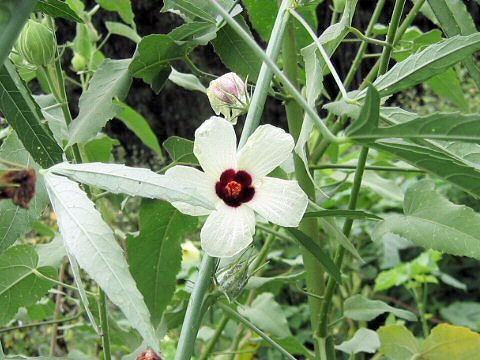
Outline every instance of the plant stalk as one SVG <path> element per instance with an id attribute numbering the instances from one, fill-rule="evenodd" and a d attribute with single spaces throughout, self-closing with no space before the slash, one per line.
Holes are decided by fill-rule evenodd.
<path id="1" fill-rule="evenodd" d="M 365 166 L 365 170 L 380 171 L 397 172 L 418 173 L 422 173 L 425 171 L 419 169 L 411 168 L 406 168 L 390 166 L 369 166 Z M 325 169 L 336 169 L 355 170 L 357 167 L 357 165 L 337 164 L 320 164 L 316 165 L 309 165 L 310 169 L 320 170 Z"/>
<path id="2" fill-rule="evenodd" d="M 302 253 L 306 274 L 306 279 L 307 291 L 315 295 L 308 298 L 309 304 L 312 329 L 315 329 L 318 325 L 321 302 L 320 297 L 322 296 L 324 288 L 323 275 L 324 271 L 321 265 L 312 254 L 307 251 L 302 247 Z M 294 25 L 290 21 L 284 41 L 282 54 L 285 74 L 291 83 L 297 86 L 297 48 Z M 300 133 L 304 116 L 304 112 L 301 106 L 297 102 L 291 101 L 286 101 L 285 106 L 287 117 L 289 130 L 296 142 Z M 296 178 L 300 186 L 311 200 L 315 201 L 315 188 L 311 181 L 303 162 L 298 155 L 294 154 L 294 161 Z M 320 234 L 317 219 L 303 219 L 298 228 L 320 245 Z M 317 358 L 322 347 L 320 343 L 315 343 L 315 350 Z"/>
<path id="3" fill-rule="evenodd" d="M 200 324 L 202 314 L 201 310 L 205 295 L 210 284 L 210 281 L 216 266 L 216 259 L 205 254 L 202 260 L 194 288 L 189 300 L 184 320 L 182 327 L 178 345 L 175 360 L 188 360 L 192 357 L 196 338 Z"/>
<path id="4" fill-rule="evenodd" d="M 359 157 L 355 174 L 348 207 L 349 210 L 356 210 L 357 202 L 369 149 L 368 147 L 362 147 Z M 328 315 L 333 295 L 337 285 L 333 278 L 330 277 L 327 284 L 327 288 L 325 292 L 325 299 L 322 305 L 320 323 L 318 329 L 318 338 L 328 340 Z M 396 0 L 395 6 L 393 11 L 391 20 L 387 34 L 387 42 L 392 46 L 403 10 L 404 5 L 406 0 Z M 388 66 L 393 47 L 385 47 L 380 62 L 378 76 L 382 75 L 388 70 Z M 345 253 L 345 249 L 341 246 L 339 246 L 334 260 L 336 265 L 341 268 Z M 349 218 L 344 223 L 343 231 L 346 237 L 349 237 L 353 223 L 353 219 Z"/>
<path id="5" fill-rule="evenodd" d="M 199 360 L 208 360 L 208 359 L 220 337 L 223 331 L 229 320 L 229 318 L 227 315 L 223 315 L 213 335 L 207 344 L 203 352 L 199 358 Z"/>
<path id="6" fill-rule="evenodd" d="M 106 305 L 106 297 L 104 291 L 100 288 L 99 297 L 99 304 L 101 327 L 102 346 L 105 360 L 111 360 L 110 338 L 109 333 L 108 319 L 108 315 Z"/>

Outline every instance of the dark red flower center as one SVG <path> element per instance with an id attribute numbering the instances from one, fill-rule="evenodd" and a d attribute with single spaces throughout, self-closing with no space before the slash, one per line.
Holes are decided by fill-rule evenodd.
<path id="1" fill-rule="evenodd" d="M 237 171 L 233 169 L 228 169 L 222 173 L 219 180 L 215 186 L 216 193 L 228 206 L 237 207 L 246 202 L 250 201 L 253 197 L 255 193 L 255 189 L 252 185 L 252 178 L 250 174 L 243 170 Z"/>

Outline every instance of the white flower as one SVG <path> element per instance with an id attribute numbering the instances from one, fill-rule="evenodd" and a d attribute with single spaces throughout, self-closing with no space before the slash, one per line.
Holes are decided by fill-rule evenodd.
<path id="1" fill-rule="evenodd" d="M 212 108 L 217 115 L 221 114 L 234 124 L 235 124 L 238 116 L 239 116 L 248 110 L 248 98 L 246 85 L 236 73 L 231 72 L 221 76 L 215 80 L 211 81 L 207 90 L 207 94 Z"/>
<path id="2" fill-rule="evenodd" d="M 252 242 L 255 231 L 255 212 L 272 223 L 287 227 L 296 227 L 302 218 L 308 203 L 307 197 L 296 181 L 284 180 L 266 176 L 289 157 L 294 146 L 293 138 L 282 129 L 269 125 L 260 125 L 250 137 L 244 147 L 237 151 L 236 136 L 232 124 L 220 117 L 210 117 L 195 132 L 194 152 L 204 172 L 192 167 L 176 166 L 166 171 L 166 176 L 172 178 L 179 184 L 194 186 L 212 203 L 214 210 L 192 205 L 184 202 L 174 202 L 173 205 L 183 213 L 196 216 L 209 215 L 201 231 L 201 246 L 208 255 L 215 257 L 230 257 L 239 253 Z"/>

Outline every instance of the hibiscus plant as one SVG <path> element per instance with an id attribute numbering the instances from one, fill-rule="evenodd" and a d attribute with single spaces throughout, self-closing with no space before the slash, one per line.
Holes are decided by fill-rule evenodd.
<path id="1" fill-rule="evenodd" d="M 468 78 L 472 96 L 478 96 L 480 35 L 467 5 L 457 0 L 378 0 L 365 11 L 363 2 L 307 0 L 260 1 L 256 0 L 167 0 L 155 10 L 164 19 L 174 18 L 182 24 L 167 33 L 139 35 L 140 20 L 135 18 L 135 1 L 30 0 L 0 3 L 0 112 L 0 334 L 49 325 L 50 347 L 13 353 L 19 347 L 0 340 L 0 357 L 41 356 L 72 358 L 176 359 L 245 358 L 331 359 L 373 355 L 375 359 L 475 359 L 480 352 L 480 335 L 445 316 L 453 324 L 432 325 L 428 307 L 428 285 L 442 283 L 465 290 L 464 284 L 439 269 L 443 254 L 480 259 L 480 215 L 470 208 L 448 201 L 445 189 L 479 197 L 480 114 L 473 113 L 459 79 Z M 207 116 L 195 119 L 194 141 L 173 135 L 161 147 L 153 130 L 129 96 L 134 78 L 142 79 L 159 98 L 174 85 L 183 88 L 186 97 L 201 97 L 209 109 L 190 109 Z M 154 154 L 155 167 L 124 165 L 120 154 L 111 151 L 120 144 L 108 136 L 107 123 L 116 117 Z M 409 111 L 402 108 L 401 95 L 423 86 L 455 112 Z M 214 75 L 199 69 L 194 49 L 213 49 L 227 71 Z M 413 303 L 405 309 L 372 296 L 404 284 Z M 106 57 L 119 39 L 133 45 L 130 57 L 119 60 Z M 417 246 L 432 249 L 402 266 L 399 251 Z M 75 35 L 61 44 L 62 23 L 75 26 Z M 275 298 L 288 287 L 296 307 Z M 346 65 L 342 48 L 354 42 L 355 52 Z M 420 18 L 432 20 L 426 33 L 412 25 Z M 273 102 L 282 111 L 275 119 L 269 108 Z M 169 122 L 192 123 L 178 119 L 158 119 L 160 126 Z M 113 16 L 117 21 L 103 21 L 100 14 Z M 389 318 L 368 323 L 386 312 Z M 25 235 L 33 229 L 39 240 Z M 46 318 L 37 313 L 51 311 Z"/>

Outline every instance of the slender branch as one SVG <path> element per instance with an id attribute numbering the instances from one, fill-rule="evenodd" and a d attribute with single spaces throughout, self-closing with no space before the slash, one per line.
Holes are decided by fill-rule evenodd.
<path id="1" fill-rule="evenodd" d="M 175 360 L 189 360 L 192 356 L 195 342 L 202 314 L 200 310 L 201 310 L 205 294 L 210 283 L 210 280 L 216 266 L 216 259 L 205 254 L 202 260 L 193 291 L 190 297 L 181 331 L 175 358 Z"/>
<path id="2" fill-rule="evenodd" d="M 226 315 L 224 315 L 220 321 L 213 335 L 208 342 L 203 352 L 199 358 L 199 360 L 207 360 L 212 352 L 222 333 L 230 318 Z"/>
<path id="3" fill-rule="evenodd" d="M 60 318 L 62 305 L 62 297 L 61 293 L 62 289 L 62 285 L 59 285 L 57 289 L 58 289 L 59 293 L 58 292 L 55 298 L 55 303 L 54 320 L 58 320 Z M 50 356 L 56 356 L 57 341 L 58 329 L 58 325 L 56 322 L 53 326 L 51 337 L 50 346 Z M 64 261 L 61 266 L 59 273 L 59 283 L 63 282 L 63 279 L 65 274 L 66 262 Z"/>
<path id="4" fill-rule="evenodd" d="M 109 333 L 108 316 L 106 306 L 106 297 L 104 291 L 100 288 L 99 305 L 101 326 L 101 330 L 102 334 L 101 333 L 103 351 L 105 360 L 111 360 L 110 338 Z"/>
<path id="5" fill-rule="evenodd" d="M 403 172 L 422 173 L 425 171 L 413 168 L 407 168 L 388 166 L 369 166 L 365 166 L 365 170 L 381 171 L 396 172 Z M 348 170 L 350 169 L 355 170 L 357 167 L 357 165 L 333 164 L 321 164 L 317 165 L 309 165 L 310 169 L 320 170 L 325 169 L 344 169 Z"/>
<path id="6" fill-rule="evenodd" d="M 259 335 L 263 339 L 287 358 L 293 360 L 297 360 L 291 354 L 280 345 L 258 328 L 252 323 L 247 319 L 233 309 L 219 301 L 216 305 L 222 309 L 227 315 L 233 318 L 241 323 Z"/>
<path id="7" fill-rule="evenodd" d="M 362 42 L 353 61 L 352 65 L 345 79 L 344 85 L 348 89 L 359 69 L 361 64 L 364 59 L 364 55 L 367 49 L 368 43 Z M 384 7 L 386 0 L 378 0 L 375 8 L 365 32 L 366 37 L 372 34 L 375 25 L 378 21 Z M 328 139 L 323 138 L 319 144 L 315 147 L 311 157 L 314 163 L 319 161 L 327 149 L 330 143 Z M 340 117 L 340 120 L 335 123 L 331 131 L 335 134 L 342 129 L 345 122 L 346 117 Z M 333 113 L 329 113 L 325 122 L 328 124 L 332 122 L 335 116 Z M 335 99 L 338 100 L 342 97 L 340 92 Z"/>
<path id="8" fill-rule="evenodd" d="M 319 39 L 308 23 L 293 9 L 289 9 L 290 13 L 294 16 L 307 31 L 314 41 L 329 69 L 341 93 L 344 98 L 348 99 L 347 91 L 346 90 L 337 72 L 330 59 L 330 56 L 326 52 L 319 40 Z"/>
<path id="9" fill-rule="evenodd" d="M 324 137 L 335 143 L 345 141 L 345 139 L 338 137 L 331 133 L 327 126 L 323 122 L 315 110 L 309 105 L 305 99 L 285 75 L 278 67 L 265 53 L 243 28 L 242 26 L 238 24 L 228 12 L 220 5 L 215 1 L 209 1 L 207 5 L 215 10 L 218 14 L 222 16 L 231 27 L 250 48 L 255 55 L 261 58 L 264 62 L 282 82 L 284 86 L 292 96 L 295 101 L 299 103 L 313 120 L 320 130 Z M 291 3 L 291 0 L 285 0 L 282 4 L 285 2 Z"/>
<path id="10" fill-rule="evenodd" d="M 239 143 L 239 148 L 241 148 L 246 142 L 248 138 L 259 125 L 265 102 L 273 75 L 272 67 L 271 69 L 265 61 L 261 67 L 254 92 L 250 104 L 250 109 L 247 114 L 244 127 L 242 133 Z M 290 0 L 285 0 L 282 3 L 277 15 L 272 31 L 271 38 L 267 47 L 265 56 L 272 64 L 276 61 L 280 52 L 282 41 L 284 35 L 289 14 L 287 10 L 290 5 Z M 257 46 L 255 42 L 253 43 Z"/>
<path id="11" fill-rule="evenodd" d="M 74 321 L 74 320 L 78 319 L 81 315 L 81 313 L 78 313 L 77 315 L 70 317 L 59 319 L 55 319 L 39 322 L 34 323 L 15 326 L 8 327 L 0 329 L 0 333 L 3 333 L 11 331 L 27 329 L 28 328 L 37 327 L 47 325 L 57 324 Z"/>
<path id="12" fill-rule="evenodd" d="M 361 31 L 354 27 L 349 27 L 349 31 L 355 35 L 360 39 L 365 42 L 384 47 L 391 47 L 391 46 L 388 42 L 369 37 L 363 34 Z"/>
<path id="13" fill-rule="evenodd" d="M 383 50 L 382 56 L 380 59 L 380 63 L 378 73 L 379 75 L 383 75 L 387 71 L 393 49 L 393 45 L 400 22 L 401 17 L 404 7 L 406 0 L 396 0 L 390 24 L 388 28 L 386 42 L 392 46 L 386 47 Z"/>

